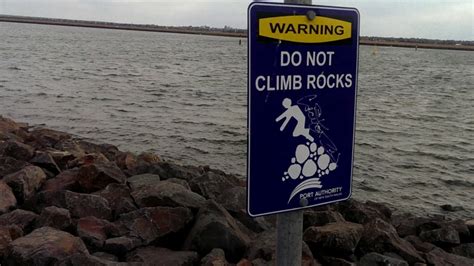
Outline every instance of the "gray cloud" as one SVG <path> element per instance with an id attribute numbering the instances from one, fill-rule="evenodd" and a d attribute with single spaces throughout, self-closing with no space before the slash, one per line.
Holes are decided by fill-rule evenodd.
<path id="1" fill-rule="evenodd" d="M 206 25 L 218 27 L 222 27 L 226 25 L 239 28 L 245 28 L 247 7 L 250 1 L 238 0 L 205 1 L 201 0 L 183 0 L 167 1 L 151 0 L 145 1 L 135 0 L 5 0 L 0 0 L 0 13 L 5 14 L 52 17 L 76 19 L 168 25 Z M 412 37 L 446 39 L 474 40 L 474 0 L 457 0 L 453 1 L 427 0 L 410 1 L 406 0 L 387 0 L 383 1 L 367 0 L 358 1 L 326 0 L 312 1 L 321 5 L 350 6 L 358 8 L 361 14 L 361 34 L 372 36 Z"/>

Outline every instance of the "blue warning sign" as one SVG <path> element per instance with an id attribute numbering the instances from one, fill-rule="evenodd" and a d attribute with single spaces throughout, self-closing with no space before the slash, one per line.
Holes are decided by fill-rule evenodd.
<path id="1" fill-rule="evenodd" d="M 248 10 L 248 167 L 248 213 L 252 216 L 256 216 L 294 210 L 331 203 L 348 199 L 351 194 L 355 128 L 359 34 L 359 14 L 356 9 L 350 8 L 278 4 L 271 3 L 252 3 Z"/>

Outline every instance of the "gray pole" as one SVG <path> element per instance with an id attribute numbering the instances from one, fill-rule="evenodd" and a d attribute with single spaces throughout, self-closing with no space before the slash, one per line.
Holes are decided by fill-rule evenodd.
<path id="1" fill-rule="evenodd" d="M 301 210 L 279 214 L 277 216 L 277 239 L 276 262 L 276 266 L 301 266 L 302 264 L 303 219 L 303 211 Z M 312 0 L 284 0 L 284 3 L 291 4 L 301 4 L 310 5 L 312 4 Z"/>

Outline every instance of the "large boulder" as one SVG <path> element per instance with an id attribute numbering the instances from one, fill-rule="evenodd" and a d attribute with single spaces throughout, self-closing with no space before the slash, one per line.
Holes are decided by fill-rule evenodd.
<path id="1" fill-rule="evenodd" d="M 429 252 L 425 254 L 426 260 L 426 261 L 429 265 L 440 266 L 448 265 L 465 266 L 470 266 L 474 265 L 474 259 L 472 259 L 445 252 L 445 251 L 439 248 L 435 248 Z"/>
<path id="2" fill-rule="evenodd" d="M 63 132 L 55 130 L 43 128 L 37 128 L 30 131 L 30 144 L 35 147 L 39 149 L 46 148 L 52 148 L 59 142 L 65 140 L 73 138 L 70 134 Z"/>
<path id="3" fill-rule="evenodd" d="M 419 255 L 414 247 L 407 241 L 399 237 L 395 228 L 383 220 L 377 218 L 364 225 L 363 235 L 359 242 L 358 247 L 359 253 L 364 254 L 372 252 L 382 253 L 387 252 L 392 252 L 400 256 L 409 263 L 412 264 L 419 262 L 424 263 L 424 259 Z"/>
<path id="4" fill-rule="evenodd" d="M 113 163 L 107 162 L 109 163 L 97 163 L 85 165 L 81 167 L 79 171 L 78 176 L 79 183 L 82 189 L 87 192 L 94 192 L 100 190 L 104 188 L 111 183 L 125 183 L 126 177 L 122 171 Z"/>
<path id="5" fill-rule="evenodd" d="M 40 187 L 46 180 L 46 175 L 42 169 L 36 166 L 27 166 L 19 171 L 8 175 L 3 178 L 3 181 L 7 183 L 12 189 L 18 201 L 21 203 L 30 198 Z"/>
<path id="6" fill-rule="evenodd" d="M 461 243 L 460 240 L 459 234 L 453 227 L 449 226 L 437 229 L 426 231 L 424 231 L 420 233 L 420 237 L 423 241 L 432 243 L 438 246 L 452 246 L 457 245 Z"/>
<path id="7" fill-rule="evenodd" d="M 409 264 L 405 261 L 394 258 L 377 253 L 373 252 L 372 252 L 365 255 L 360 259 L 359 263 L 360 265 L 369 266 L 389 265 L 392 266 L 408 266 Z"/>
<path id="8" fill-rule="evenodd" d="M 383 220 L 389 222 L 391 218 L 391 213 L 387 207 L 381 204 L 377 204 L 372 202 L 368 202 L 365 204 L 352 199 L 338 203 L 336 206 L 337 210 L 341 213 L 346 220 L 352 222 L 361 224 L 365 224 L 378 218 Z"/>
<path id="9" fill-rule="evenodd" d="M 142 243 L 146 245 L 170 235 L 171 236 L 180 232 L 193 220 L 193 214 L 189 209 L 182 207 L 151 207 L 147 208 L 143 208 L 129 213 L 123 214 L 120 217 L 115 223 L 119 228 L 122 235 L 140 239 Z M 170 245 L 172 243 L 166 243 Z M 171 240 L 167 242 L 172 242 Z"/>
<path id="10" fill-rule="evenodd" d="M 209 171 L 204 173 L 204 174 L 189 181 L 189 184 L 192 190 L 208 199 L 216 200 L 222 193 L 225 190 L 232 187 L 239 186 L 240 182 L 235 176 L 229 175 L 215 171 Z"/>
<path id="11" fill-rule="evenodd" d="M 68 191 L 63 192 L 64 200 L 60 207 L 68 209 L 70 212 L 72 217 L 78 218 L 90 216 L 94 216 L 98 218 L 105 219 L 107 220 L 112 218 L 112 212 L 109 205 L 108 201 L 102 197 L 97 195 L 78 193 Z"/>
<path id="12" fill-rule="evenodd" d="M 230 262 L 237 262 L 245 252 L 249 244 L 250 240 L 249 238 L 240 228 L 237 221 L 221 206 L 211 199 L 199 210 L 195 223 L 184 244 L 184 248 L 187 250 L 193 250 L 197 251 L 202 255 L 208 254 L 213 248 L 220 248 L 224 250 Z"/>
<path id="13" fill-rule="evenodd" d="M 30 229 L 33 227 L 34 223 L 39 216 L 35 213 L 33 212 L 20 209 L 17 209 L 13 211 L 0 216 L 0 226 L 3 225 L 15 225 L 19 226 L 22 230 L 26 232 L 31 230 Z"/>
<path id="14" fill-rule="evenodd" d="M 169 266 L 193 266 L 198 262 L 199 258 L 198 254 L 196 252 L 188 251 L 173 251 L 165 248 L 155 247 L 147 247 L 139 248 L 127 254 L 127 262 L 138 262 L 142 265 L 150 266 L 154 265 Z"/>
<path id="15" fill-rule="evenodd" d="M 313 226 L 322 226 L 331 223 L 339 222 L 343 222 L 345 221 L 343 217 L 339 212 L 330 210 L 315 211 L 313 210 L 306 210 L 303 214 L 303 228 L 305 231 L 308 227 Z"/>
<path id="16" fill-rule="evenodd" d="M 162 180 L 173 178 L 183 179 L 189 182 L 191 180 L 203 174 L 203 170 L 201 168 L 193 166 L 183 166 L 168 162 L 160 162 L 156 163 L 150 164 L 136 170 L 136 174 L 141 174 L 146 173 L 155 174 L 159 175 Z"/>
<path id="17" fill-rule="evenodd" d="M 411 243 L 417 250 L 423 253 L 427 253 L 436 248 L 436 246 L 430 243 L 422 241 L 419 237 L 412 235 L 405 237 L 404 239 Z"/>
<path id="18" fill-rule="evenodd" d="M 74 191 L 78 190 L 78 174 L 79 170 L 77 169 L 70 169 L 62 172 L 55 177 L 47 180 L 43 185 L 41 189 L 41 191 L 56 191 L 69 190 Z"/>
<path id="19" fill-rule="evenodd" d="M 142 242 L 140 239 L 134 237 L 120 236 L 122 237 L 118 237 L 110 238 L 105 241 L 103 249 L 106 251 L 111 253 L 119 257 L 123 257 L 127 252 L 132 250 L 136 248 L 137 247 L 141 246 Z"/>
<path id="20" fill-rule="evenodd" d="M 211 251 L 211 252 L 201 259 L 200 265 L 203 266 L 230 266 L 225 257 L 225 253 L 222 249 L 216 248 Z"/>
<path id="21" fill-rule="evenodd" d="M 35 151 L 33 147 L 30 146 L 17 141 L 11 140 L 1 143 L 0 144 L 0 156 L 8 156 L 22 161 L 26 161 L 30 160 L 33 156 Z"/>
<path id="22" fill-rule="evenodd" d="M 59 167 L 50 153 L 46 152 L 37 152 L 33 158 L 29 161 L 32 164 L 47 170 L 55 175 L 56 175 L 61 172 L 60 168 Z"/>
<path id="23" fill-rule="evenodd" d="M 6 183 L 1 180 L 0 181 L 0 214 L 6 213 L 7 212 L 11 209 L 16 206 L 17 202 L 16 198 L 11 189 Z"/>
<path id="24" fill-rule="evenodd" d="M 164 181 L 160 181 L 153 185 L 145 186 L 140 186 L 132 191 L 131 195 L 139 207 L 147 207 L 162 206 L 179 207 L 200 208 L 205 203 L 205 199 L 201 196 L 187 189 L 183 186 L 175 183 Z"/>
<path id="25" fill-rule="evenodd" d="M 136 190 L 144 187 L 157 185 L 156 184 L 160 181 L 160 176 L 156 174 L 138 174 L 140 175 L 135 175 L 128 178 L 127 181 L 129 185 L 132 190 Z"/>
<path id="26" fill-rule="evenodd" d="M 50 206 L 43 209 L 40 215 L 37 219 L 35 225 L 36 228 L 48 226 L 49 227 L 55 228 L 59 230 L 68 230 L 72 224 L 72 220 L 69 212 L 67 209 L 59 208 L 55 206 Z"/>
<path id="27" fill-rule="evenodd" d="M 120 152 L 116 146 L 109 144 L 96 144 L 88 141 L 82 140 L 78 140 L 77 143 L 82 150 L 87 154 L 102 154 L 110 161 L 114 161 L 114 160 L 118 153 L 120 153 Z"/>
<path id="28" fill-rule="evenodd" d="M 312 226 L 305 230 L 303 239 L 315 253 L 322 251 L 329 255 L 349 256 L 354 253 L 356 247 L 362 235 L 364 228 L 362 225 L 349 222 L 337 222 L 333 223 L 330 223 L 323 226 Z"/>
<path id="29" fill-rule="evenodd" d="M 474 243 L 464 243 L 466 244 L 462 244 L 453 248 L 452 247 L 451 253 L 462 256 L 474 259 Z"/>
<path id="30" fill-rule="evenodd" d="M 10 157 L 1 157 L 0 155 L 0 179 L 4 177 L 5 176 L 18 171 L 31 164 L 24 161 L 18 160 L 14 158 Z"/>
<path id="31" fill-rule="evenodd" d="M 93 255 L 75 254 L 63 259 L 59 262 L 54 265 L 57 266 L 86 266 L 84 265 L 99 266 L 140 266 L 137 264 L 131 264 L 124 262 L 122 262 L 110 261 Z"/>
<path id="32" fill-rule="evenodd" d="M 52 265 L 65 258 L 74 254 L 88 255 L 88 252 L 83 242 L 78 238 L 73 236 L 68 233 L 48 227 L 42 227 L 25 236 L 17 239 L 10 243 L 8 247 L 4 262 L 5 265 Z"/>
<path id="33" fill-rule="evenodd" d="M 2 258 L 5 254 L 7 248 L 9 244 L 9 243 L 13 241 L 11 236 L 9 228 L 2 226 L 0 226 L 0 258 Z"/>
<path id="34" fill-rule="evenodd" d="M 114 217 L 118 217 L 122 214 L 130 212 L 136 210 L 137 208 L 131 196 L 131 190 L 126 184 L 122 184 L 112 183 L 102 190 L 94 193 L 94 194 L 102 197 L 108 201 L 112 210 Z"/>

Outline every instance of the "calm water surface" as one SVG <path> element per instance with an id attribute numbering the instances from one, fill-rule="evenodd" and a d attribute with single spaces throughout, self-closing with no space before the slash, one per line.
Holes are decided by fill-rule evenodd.
<path id="1" fill-rule="evenodd" d="M 137 152 L 152 150 L 167 159 L 186 164 L 206 165 L 243 176 L 245 172 L 246 144 L 246 42 L 241 47 L 235 38 L 78 28 L 0 23 L 0 114 L 32 124 L 45 124 L 49 127 L 116 145 L 122 149 Z M 364 200 L 369 199 L 388 203 L 402 211 L 422 213 L 443 213 L 439 206 L 448 203 L 465 209 L 448 215 L 460 217 L 474 217 L 474 91 L 474 52 L 393 48 L 360 47 L 360 61 L 354 180 L 353 197 Z"/>

